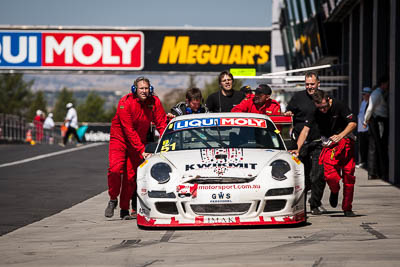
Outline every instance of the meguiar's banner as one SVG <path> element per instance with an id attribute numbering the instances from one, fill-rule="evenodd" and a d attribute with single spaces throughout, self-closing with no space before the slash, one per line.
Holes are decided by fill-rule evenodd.
<path id="1" fill-rule="evenodd" d="M 27 30 L 0 30 L 0 69 L 58 70 L 86 70 L 171 71 L 211 72 L 234 68 L 252 68 L 268 70 L 270 65 L 271 39 L 271 34 L 269 30 L 125 30 L 73 30 Z"/>
<path id="2" fill-rule="evenodd" d="M 145 42 L 146 46 L 145 65 L 145 70 L 164 71 L 219 71 L 232 68 L 256 68 L 261 65 L 270 65 L 271 41 L 271 36 L 270 31 L 244 31 L 208 30 L 206 31 L 198 30 L 186 31 L 151 31 L 145 32 Z"/>

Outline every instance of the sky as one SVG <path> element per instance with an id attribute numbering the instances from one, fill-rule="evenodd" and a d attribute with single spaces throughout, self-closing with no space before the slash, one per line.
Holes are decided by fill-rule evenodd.
<path id="1" fill-rule="evenodd" d="M 34 25 L 109 26 L 184 26 L 188 25 L 198 27 L 271 27 L 271 0 L 155 0 L 32 0 L 1 0 L 0 17 L 0 25 Z"/>
<path id="2" fill-rule="evenodd" d="M 137 27 L 262 27 L 271 27 L 271 10 L 272 0 L 200 0 L 196 1 L 190 0 L 61 0 L 1 0 L 0 17 L 0 26 L 11 25 L 54 26 Z M 73 75 L 47 74 L 45 75 L 26 75 L 30 79 L 35 79 L 33 90 L 57 90 L 66 87 L 77 90 L 89 87 L 107 90 L 113 88 L 120 90 L 132 81 L 136 75 L 107 75 L 106 80 L 103 76 L 91 75 Z M 164 81 L 169 80 L 168 87 L 184 87 L 188 82 L 188 75 L 176 75 L 168 78 L 159 79 L 155 76 L 149 76 L 161 87 L 166 86 Z M 203 85 L 209 77 L 198 77 L 199 86 Z"/>

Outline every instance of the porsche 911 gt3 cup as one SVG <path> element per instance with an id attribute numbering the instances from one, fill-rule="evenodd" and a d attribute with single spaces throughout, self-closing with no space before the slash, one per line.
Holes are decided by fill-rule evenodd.
<path id="1" fill-rule="evenodd" d="M 248 113 L 208 113 L 202 114 L 179 116 L 171 121 L 153 151 L 150 144 L 145 150 L 156 152 L 138 167 L 137 184 L 138 201 L 137 208 L 137 222 L 139 226 L 150 227 L 179 227 L 192 226 L 292 224 L 306 222 L 305 209 L 305 186 L 303 165 L 297 158 L 288 152 L 279 130 L 268 116 Z"/>

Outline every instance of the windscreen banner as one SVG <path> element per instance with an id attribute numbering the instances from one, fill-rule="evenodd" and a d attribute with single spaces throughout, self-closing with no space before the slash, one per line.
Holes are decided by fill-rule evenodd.
<path id="1" fill-rule="evenodd" d="M 235 68 L 253 68 L 265 70 L 270 69 L 271 35 L 270 30 L 145 30 L 119 31 L 115 30 L 103 31 L 87 29 L 89 30 L 0 30 L 0 69 L 59 70 L 86 70 L 153 71 L 166 72 L 170 71 L 189 72 L 212 72 Z"/>

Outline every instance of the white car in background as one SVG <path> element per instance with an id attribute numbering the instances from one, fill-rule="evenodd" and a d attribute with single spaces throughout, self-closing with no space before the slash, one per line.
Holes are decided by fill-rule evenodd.
<path id="1" fill-rule="evenodd" d="M 289 224 L 306 223 L 305 185 L 303 164 L 294 156 L 288 152 L 279 130 L 281 122 L 291 122 L 291 118 L 279 116 L 272 120 L 278 121 L 278 129 L 269 116 L 247 113 L 207 113 L 201 114 L 179 116 L 171 121 L 158 143 L 149 144 L 145 151 L 155 153 L 139 166 L 137 178 L 137 224 L 141 227 L 177 227 Z"/>

